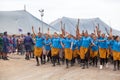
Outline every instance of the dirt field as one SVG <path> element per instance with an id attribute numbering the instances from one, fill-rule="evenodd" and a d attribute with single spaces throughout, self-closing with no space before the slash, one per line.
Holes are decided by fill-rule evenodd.
<path id="1" fill-rule="evenodd" d="M 99 68 L 91 67 L 88 68 L 90 69 L 84 69 L 84 70 L 79 67 L 79 65 L 75 65 L 74 67 L 70 67 L 69 69 L 66 69 L 65 65 L 64 65 L 53 67 L 52 66 L 50 63 L 45 64 L 45 65 L 36 66 L 35 67 L 36 63 L 34 59 L 32 59 L 28 61 L 24 60 L 24 56 L 17 55 L 15 54 L 11 54 L 10 56 L 9 54 L 9 59 L 11 60 L 7 61 L 0 60 L 0 80 L 120 80 L 120 71 L 113 71 L 112 67 L 114 66 L 110 65 L 110 67 L 108 69 L 104 68 L 103 70 L 99 70 Z"/>

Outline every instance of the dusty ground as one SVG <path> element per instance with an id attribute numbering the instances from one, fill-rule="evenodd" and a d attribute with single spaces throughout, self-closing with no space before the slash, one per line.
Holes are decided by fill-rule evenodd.
<path id="1" fill-rule="evenodd" d="M 99 70 L 99 68 L 88 67 L 90 68 L 88 69 L 84 69 L 84 70 L 79 67 L 79 65 L 75 65 L 74 67 L 71 67 L 68 69 L 65 68 L 65 65 L 58 66 L 54 67 L 52 67 L 50 63 L 45 64 L 45 65 L 36 66 L 35 67 L 36 63 L 34 59 L 32 59 L 28 61 L 24 60 L 24 56 L 17 55 L 15 54 L 11 54 L 10 56 L 9 54 L 9 59 L 11 60 L 7 61 L 0 60 L 0 80 L 120 80 L 120 71 L 113 71 L 112 67 L 114 66 L 110 65 L 110 67 L 108 69 L 104 68 L 103 70 Z"/>

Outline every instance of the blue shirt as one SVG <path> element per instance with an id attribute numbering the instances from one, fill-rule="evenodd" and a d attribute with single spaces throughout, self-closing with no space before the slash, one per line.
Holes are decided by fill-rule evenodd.
<path id="1" fill-rule="evenodd" d="M 44 43 L 45 50 L 51 50 L 50 43 L 51 45 L 51 39 L 46 39 L 45 38 Z"/>
<path id="2" fill-rule="evenodd" d="M 65 38 L 63 41 L 64 47 L 67 48 L 71 48 L 71 44 L 72 42 L 71 38 Z"/>
<path id="3" fill-rule="evenodd" d="M 82 44 L 82 39 L 83 38 L 79 39 L 77 43 L 78 47 L 79 50 Z"/>
<path id="4" fill-rule="evenodd" d="M 98 51 L 99 47 L 98 49 L 98 41 L 96 40 L 91 41 L 95 44 L 91 47 L 92 49 L 92 51 Z"/>
<path id="5" fill-rule="evenodd" d="M 36 42 L 35 46 L 41 48 L 43 47 L 43 43 L 44 39 L 45 38 L 41 37 L 36 36 Z"/>
<path id="6" fill-rule="evenodd" d="M 82 45 L 81 46 L 86 48 L 90 48 L 89 47 L 91 43 L 91 39 L 92 41 L 91 37 L 82 37 Z"/>
<path id="7" fill-rule="evenodd" d="M 72 50 L 74 50 L 78 48 L 78 40 L 74 40 L 73 43 Z"/>
<path id="8" fill-rule="evenodd" d="M 59 48 L 60 49 L 62 49 L 62 45 L 61 44 L 64 39 L 62 38 L 58 38 L 60 39 Z"/>
<path id="9" fill-rule="evenodd" d="M 55 48 L 59 48 L 60 40 L 60 38 L 54 38 L 53 36 L 52 41 L 52 47 Z"/>
<path id="10" fill-rule="evenodd" d="M 111 43 L 112 48 L 111 46 L 112 50 L 119 52 L 120 52 L 120 42 L 116 41 L 117 40 L 112 40 Z"/>
<path id="11" fill-rule="evenodd" d="M 7 36 L 3 36 L 3 47 L 5 47 L 9 46 L 9 38 L 8 40 Z"/>
<path id="12" fill-rule="evenodd" d="M 99 44 L 99 47 L 102 48 L 108 48 L 107 42 L 107 38 L 103 38 L 101 37 L 99 38 L 98 38 Z M 99 41 L 99 40 L 103 40 L 101 41 Z"/>

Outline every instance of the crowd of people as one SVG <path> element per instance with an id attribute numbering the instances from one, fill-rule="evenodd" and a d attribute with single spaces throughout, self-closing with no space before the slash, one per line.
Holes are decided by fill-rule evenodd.
<path id="1" fill-rule="evenodd" d="M 88 33 L 87 31 L 83 32 L 80 35 L 79 30 L 76 30 L 76 36 L 74 36 L 70 34 L 64 34 L 64 30 L 62 30 L 62 34 L 57 34 L 56 31 L 53 35 L 49 34 L 42 34 L 39 28 L 39 32 L 36 34 L 34 31 L 34 27 L 32 27 L 32 35 L 29 33 L 28 32 L 26 36 L 23 35 L 19 36 L 12 35 L 14 36 L 8 36 L 6 31 L 3 35 L 0 35 L 0 55 L 3 60 L 8 60 L 7 55 L 9 53 L 13 53 L 17 51 L 18 55 L 20 53 L 21 55 L 25 54 L 25 59 L 28 60 L 35 57 L 37 65 L 38 66 L 41 64 L 45 64 L 50 61 L 53 66 L 64 64 L 66 64 L 66 68 L 68 68 L 71 66 L 76 66 L 74 65 L 75 63 L 79 64 L 82 69 L 88 68 L 89 66 L 98 67 L 98 64 L 100 67 L 98 68 L 103 69 L 103 67 L 108 67 L 108 63 L 113 64 L 114 66 L 113 70 L 115 71 L 120 69 L 120 37 L 112 35 L 112 28 L 107 35 L 103 33 L 102 32 L 98 27 L 96 27 L 93 33 L 89 34 Z M 97 63 L 100 62 L 100 65 Z"/>

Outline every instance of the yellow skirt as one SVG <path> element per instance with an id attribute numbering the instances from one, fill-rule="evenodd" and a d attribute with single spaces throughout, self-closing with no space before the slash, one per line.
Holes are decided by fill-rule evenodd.
<path id="1" fill-rule="evenodd" d="M 65 59 L 72 60 L 72 50 L 68 48 L 63 49 L 65 50 Z"/>
<path id="2" fill-rule="evenodd" d="M 97 56 L 98 56 L 98 51 L 92 51 L 91 54 L 92 59 L 93 58 Z"/>
<path id="3" fill-rule="evenodd" d="M 38 57 L 41 57 L 42 55 L 42 53 L 43 49 L 41 48 L 35 47 L 34 51 L 34 55 Z"/>
<path id="4" fill-rule="evenodd" d="M 99 48 L 99 52 L 100 58 L 106 58 L 107 54 L 106 56 L 107 50 L 103 48 Z"/>
<path id="5" fill-rule="evenodd" d="M 51 51 L 52 56 L 54 56 L 58 55 L 59 51 L 59 49 L 57 48 L 52 48 Z"/>
<path id="6" fill-rule="evenodd" d="M 112 51 L 113 56 L 113 60 L 120 60 L 120 52 Z"/>
<path id="7" fill-rule="evenodd" d="M 85 54 L 87 53 L 88 49 L 88 48 L 81 47 L 80 50 L 80 55 L 81 59 L 85 59 Z"/>
<path id="8" fill-rule="evenodd" d="M 78 56 L 79 52 L 78 51 L 80 50 L 76 49 L 74 50 L 73 51 L 73 58 L 76 58 Z"/>

